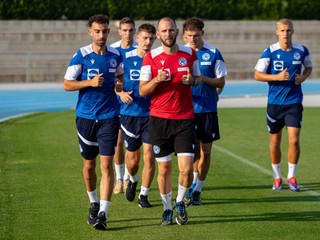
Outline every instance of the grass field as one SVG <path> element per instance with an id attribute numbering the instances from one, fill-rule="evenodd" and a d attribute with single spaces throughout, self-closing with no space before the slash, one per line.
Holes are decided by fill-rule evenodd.
<path id="1" fill-rule="evenodd" d="M 124 195 L 113 195 L 108 221 L 109 230 L 104 232 L 95 230 L 86 223 L 89 205 L 82 175 L 82 162 L 78 149 L 75 127 L 74 111 L 35 114 L 0 123 L 0 239 L 149 239 L 294 239 L 318 239 L 320 225 L 320 182 L 319 177 L 320 163 L 319 158 L 320 108 L 305 108 L 301 143 L 302 153 L 297 175 L 302 190 L 297 193 L 291 193 L 285 184 L 283 191 L 271 191 L 272 175 L 268 153 L 268 135 L 265 123 L 265 110 L 261 108 L 240 108 L 238 109 L 220 109 L 219 116 L 222 139 L 213 146 L 213 162 L 202 194 L 203 206 L 188 207 L 189 224 L 184 226 L 175 225 L 167 227 L 160 226 L 161 215 L 163 210 L 155 179 L 148 199 L 155 206 L 150 209 L 140 209 L 136 202 L 130 203 L 126 201 Z M 286 131 L 284 131 L 282 173 L 285 178 L 287 173 L 286 148 L 287 148 Z M 177 169 L 175 164 L 173 172 L 173 182 L 177 183 Z M 173 196 L 177 191 L 177 187 L 174 183 Z"/>

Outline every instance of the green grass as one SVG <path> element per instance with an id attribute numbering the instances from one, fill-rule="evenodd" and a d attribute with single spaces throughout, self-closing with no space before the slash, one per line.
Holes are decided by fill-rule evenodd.
<path id="1" fill-rule="evenodd" d="M 188 207 L 189 224 L 185 226 L 174 225 L 169 227 L 161 227 L 160 222 L 163 209 L 157 187 L 156 177 L 153 182 L 149 198 L 154 207 L 150 209 L 140 209 L 136 203 L 128 203 L 123 195 L 113 195 L 108 218 L 109 230 L 105 232 L 97 231 L 86 223 L 89 205 L 82 174 L 82 161 L 79 153 L 75 128 L 74 111 L 35 114 L 0 123 L 0 239 L 160 239 L 312 239 L 316 239 L 320 228 L 319 136 L 320 108 L 305 108 L 303 126 L 301 137 L 301 160 L 298 170 L 298 180 L 302 187 L 302 191 L 295 193 L 290 192 L 285 184 L 283 191 L 275 192 L 271 190 L 272 176 L 268 151 L 268 135 L 265 122 L 265 110 L 261 108 L 240 108 L 238 109 L 220 109 L 219 116 L 222 139 L 214 145 L 212 154 L 213 162 L 202 194 L 203 206 Z M 286 177 L 287 169 L 286 153 L 287 141 L 286 130 L 284 132 L 282 145 L 283 149 L 282 174 Z M 177 168 L 175 163 L 173 173 L 173 196 L 177 191 Z"/>

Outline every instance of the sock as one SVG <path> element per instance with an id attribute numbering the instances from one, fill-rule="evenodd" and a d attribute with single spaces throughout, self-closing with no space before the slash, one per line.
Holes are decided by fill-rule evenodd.
<path id="1" fill-rule="evenodd" d="M 288 163 L 288 173 L 287 177 L 288 179 L 292 177 L 296 177 L 296 171 L 298 164 L 296 164 Z"/>
<path id="2" fill-rule="evenodd" d="M 99 201 L 96 190 L 93 190 L 95 191 L 87 192 L 88 194 L 88 198 L 89 196 L 90 203 L 95 203 L 93 202 L 99 203 Z"/>
<path id="3" fill-rule="evenodd" d="M 110 205 L 110 201 L 104 200 L 100 200 L 100 207 L 98 215 L 100 212 L 105 212 L 107 218 L 108 210 L 108 209 Z"/>
<path id="4" fill-rule="evenodd" d="M 123 171 L 125 166 L 124 165 L 124 164 L 119 165 L 115 164 L 114 163 L 115 168 L 116 178 L 116 180 L 123 180 Z"/>
<path id="5" fill-rule="evenodd" d="M 198 179 L 197 183 L 193 191 L 194 193 L 194 191 L 201 192 L 203 187 L 205 183 L 205 181 L 201 181 Z"/>
<path id="6" fill-rule="evenodd" d="M 125 166 L 123 179 L 125 180 L 129 180 L 129 174 L 126 164 Z"/>
<path id="7" fill-rule="evenodd" d="M 180 202 L 183 201 L 184 198 L 186 193 L 187 193 L 187 192 L 189 188 L 186 188 L 182 186 L 179 184 L 178 187 L 178 193 L 176 198 L 176 202 Z"/>
<path id="8" fill-rule="evenodd" d="M 141 184 L 141 191 L 140 189 L 139 199 L 141 194 L 142 195 L 147 196 L 150 189 L 150 188 L 143 187 Z"/>
<path id="9" fill-rule="evenodd" d="M 278 178 L 282 178 L 280 166 L 280 162 L 279 164 L 272 164 L 272 167 L 274 175 L 274 179 Z"/>
<path id="10" fill-rule="evenodd" d="M 138 182 L 138 175 L 137 174 L 133 176 L 129 175 L 129 178 L 131 182 Z"/>
<path id="11" fill-rule="evenodd" d="M 198 172 L 193 172 L 193 181 L 191 187 L 192 191 L 194 189 L 198 180 Z"/>
<path id="12" fill-rule="evenodd" d="M 172 202 L 171 204 L 172 198 L 172 192 L 165 194 L 160 194 L 164 209 L 164 211 L 168 209 L 171 210 L 172 210 Z"/>

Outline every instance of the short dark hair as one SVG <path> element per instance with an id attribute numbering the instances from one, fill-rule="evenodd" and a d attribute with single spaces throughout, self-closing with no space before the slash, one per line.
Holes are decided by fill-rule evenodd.
<path id="1" fill-rule="evenodd" d="M 190 17 L 192 18 L 188 18 L 183 24 L 183 34 L 185 31 L 192 30 L 198 30 L 202 31 L 204 27 L 204 23 L 202 19 L 198 17 Z"/>
<path id="2" fill-rule="evenodd" d="M 164 17 L 160 18 L 158 21 L 157 27 L 158 26 L 159 28 L 159 25 L 160 21 L 164 20 L 168 21 L 172 21 L 177 28 L 177 25 L 175 19 L 171 17 L 167 16 Z"/>
<path id="3" fill-rule="evenodd" d="M 101 24 L 109 24 L 109 20 L 108 16 L 102 14 L 99 14 L 91 16 L 88 20 L 88 24 L 87 22 L 88 27 L 91 27 L 93 22 L 95 22 Z"/>
<path id="4" fill-rule="evenodd" d="M 149 23 L 145 23 L 141 25 L 140 25 L 138 29 L 138 33 L 140 33 L 142 31 L 146 31 L 147 33 L 156 34 L 156 30 L 155 26 Z"/>
<path id="5" fill-rule="evenodd" d="M 126 24 L 133 24 L 131 25 L 135 26 L 135 22 L 132 18 L 128 17 L 124 17 L 120 20 L 119 25 L 119 29 L 121 29 L 121 25 Z"/>

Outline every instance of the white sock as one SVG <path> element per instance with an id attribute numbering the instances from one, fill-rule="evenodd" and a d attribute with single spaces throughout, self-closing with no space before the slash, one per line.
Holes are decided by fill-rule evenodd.
<path id="1" fill-rule="evenodd" d="M 203 187 L 205 183 L 205 181 L 200 181 L 198 178 L 198 180 L 195 187 L 193 191 L 194 193 L 194 191 L 201 192 Z"/>
<path id="2" fill-rule="evenodd" d="M 114 164 L 115 168 L 116 178 L 116 180 L 123 180 L 123 173 L 125 165 L 123 164 L 120 165 Z"/>
<path id="3" fill-rule="evenodd" d="M 182 186 L 179 184 L 178 187 L 178 193 L 176 199 L 176 201 L 177 203 L 183 201 L 184 198 L 186 193 L 187 193 L 187 192 L 189 188 L 186 188 Z"/>
<path id="4" fill-rule="evenodd" d="M 138 182 L 138 175 L 137 174 L 133 176 L 129 175 L 129 178 L 131 182 Z"/>
<path id="5" fill-rule="evenodd" d="M 296 164 L 288 163 L 288 173 L 287 177 L 288 179 L 292 177 L 296 177 L 296 171 L 298 164 Z"/>
<path id="6" fill-rule="evenodd" d="M 105 212 L 107 218 L 108 210 L 110 205 L 110 201 L 104 200 L 100 200 L 100 206 L 99 213 L 101 212 Z"/>
<path id="7" fill-rule="evenodd" d="M 193 184 L 196 184 L 198 179 L 198 172 L 193 172 Z"/>
<path id="8" fill-rule="evenodd" d="M 96 190 L 90 192 L 86 192 L 88 193 L 88 198 L 89 196 L 90 203 L 97 202 L 95 203 L 99 203 L 99 201 Z"/>
<path id="9" fill-rule="evenodd" d="M 171 210 L 172 210 L 172 202 L 171 204 L 172 198 L 172 192 L 165 194 L 160 194 L 164 209 L 164 211 L 168 209 Z"/>
<path id="10" fill-rule="evenodd" d="M 129 180 L 129 174 L 126 164 L 125 166 L 123 179 L 125 180 Z"/>
<path id="11" fill-rule="evenodd" d="M 274 179 L 278 178 L 282 178 L 280 166 L 280 162 L 279 164 L 272 164 L 272 167 L 274 175 Z"/>
<path id="12" fill-rule="evenodd" d="M 141 184 L 141 191 L 140 189 L 139 199 L 141 194 L 142 195 L 147 196 L 150 189 L 150 188 L 143 187 Z"/>

